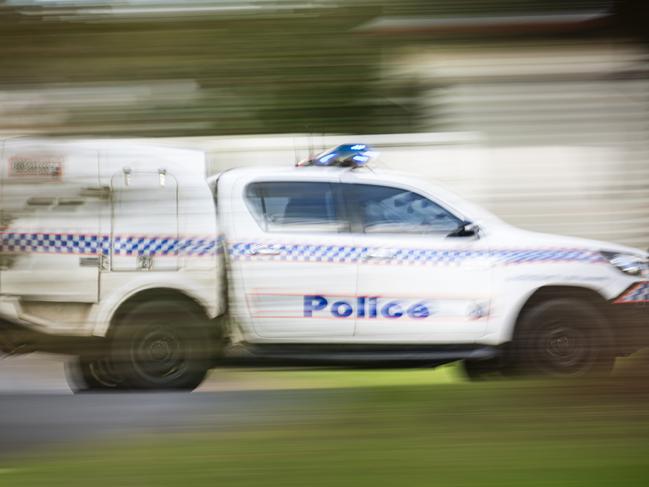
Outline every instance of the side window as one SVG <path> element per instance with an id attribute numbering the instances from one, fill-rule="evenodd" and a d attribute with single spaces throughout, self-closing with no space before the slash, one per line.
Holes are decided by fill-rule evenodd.
<path id="1" fill-rule="evenodd" d="M 351 200 L 359 214 L 360 223 L 364 233 L 406 233 L 415 234 L 438 233 L 448 233 L 454 230 L 460 225 L 461 221 L 445 209 L 432 201 L 418 194 L 398 188 L 385 186 L 371 185 L 354 185 L 347 186 L 346 191 L 351 192 Z"/>
<path id="2" fill-rule="evenodd" d="M 269 232 L 326 232 L 337 233 L 349 231 L 349 223 L 342 213 L 335 189 L 337 185 L 317 182 L 260 182 L 250 184 L 246 189 L 246 201 L 252 214 L 262 229 Z"/>

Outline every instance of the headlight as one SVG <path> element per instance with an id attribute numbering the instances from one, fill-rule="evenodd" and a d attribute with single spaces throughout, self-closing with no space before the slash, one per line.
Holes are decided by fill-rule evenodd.
<path id="1" fill-rule="evenodd" d="M 646 257 L 642 257 L 637 255 L 603 251 L 600 254 L 607 259 L 610 263 L 623 273 L 631 276 L 644 277 L 649 277 L 649 261 Z"/>

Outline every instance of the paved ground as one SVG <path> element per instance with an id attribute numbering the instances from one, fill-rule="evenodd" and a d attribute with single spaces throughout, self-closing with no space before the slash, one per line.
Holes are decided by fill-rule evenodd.
<path id="1" fill-rule="evenodd" d="M 185 431 L 220 428 L 229 429 L 251 421 L 260 422 L 274 421 L 299 411 L 307 403 L 318 398 L 324 391 L 292 390 L 264 390 L 261 383 L 258 388 L 252 380 L 243 383 L 228 378 L 228 374 L 214 375 L 195 393 L 102 393 L 73 395 L 67 385 L 64 374 L 64 357 L 34 354 L 26 356 L 0 358 L 0 459 L 18 455 L 37 453 L 42 448 L 49 449 L 81 440 L 89 440 L 163 431 Z"/>
<path id="2" fill-rule="evenodd" d="M 64 370 L 65 357 L 45 354 L 30 354 L 26 355 L 12 356 L 0 355 L 0 394 L 11 393 L 43 393 L 72 394 L 65 379 Z"/>

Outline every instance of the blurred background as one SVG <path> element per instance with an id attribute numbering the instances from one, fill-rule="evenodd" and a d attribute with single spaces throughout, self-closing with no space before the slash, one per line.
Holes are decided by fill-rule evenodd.
<path id="1" fill-rule="evenodd" d="M 643 1 L 582 0 L 564 1 L 488 0 L 177 0 L 1 0 L 0 11 L 0 136 L 21 135 L 114 136 L 172 138 L 170 142 L 208 150 L 212 172 L 240 164 L 289 164 L 308 153 L 339 141 L 360 140 L 374 143 L 383 152 L 386 166 L 412 171 L 441 182 L 494 211 L 509 222 L 531 229 L 608 240 L 643 248 L 649 246 L 649 57 L 648 10 Z"/>
<path id="2" fill-rule="evenodd" d="M 523 228 L 612 241 L 646 249 L 649 244 L 649 11 L 643 0 L 0 0 L 0 139 L 13 136 L 130 137 L 206 150 L 211 173 L 240 165 L 290 165 L 312 152 L 346 141 L 368 142 L 380 149 L 384 166 L 405 170 L 442 183 Z M 5 359 L 0 364 L 0 485 L 216 485 L 364 485 L 553 486 L 644 485 L 649 478 L 646 362 L 640 379 L 622 367 L 611 381 L 578 384 L 510 383 L 468 384 L 453 366 L 433 371 L 216 370 L 197 395 L 111 395 L 63 397 L 62 359 Z"/>

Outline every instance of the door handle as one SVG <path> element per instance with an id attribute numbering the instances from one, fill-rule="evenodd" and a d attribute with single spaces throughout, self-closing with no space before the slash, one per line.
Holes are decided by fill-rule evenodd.
<path id="1" fill-rule="evenodd" d="M 100 267 L 101 262 L 99 257 L 80 257 L 79 260 L 79 265 L 82 267 L 92 267 L 96 268 Z"/>
<path id="2" fill-rule="evenodd" d="M 107 270 L 107 259 L 104 254 L 100 254 L 100 255 L 92 257 L 79 257 L 79 267 L 95 267 L 101 270 Z"/>
<path id="3" fill-rule="evenodd" d="M 256 245 L 249 250 L 250 255 L 263 255 L 267 256 L 278 255 L 281 253 L 281 249 L 279 246 L 267 245 Z"/>
<path id="4" fill-rule="evenodd" d="M 375 249 L 367 251 L 363 256 L 363 260 L 390 260 L 396 256 L 397 251 L 390 249 Z"/>

